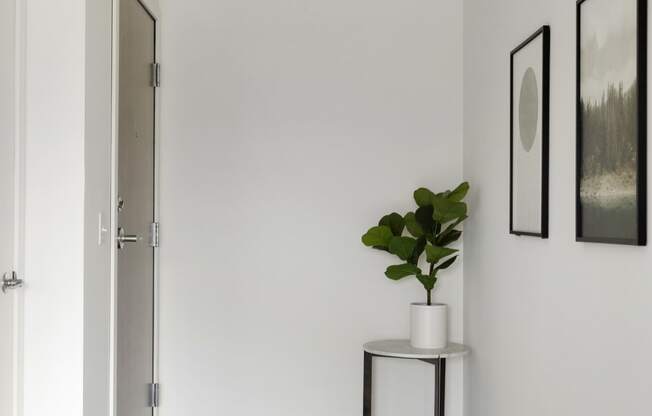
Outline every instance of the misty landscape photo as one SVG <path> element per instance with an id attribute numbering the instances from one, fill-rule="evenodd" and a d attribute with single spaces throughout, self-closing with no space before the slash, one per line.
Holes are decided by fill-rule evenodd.
<path id="1" fill-rule="evenodd" d="M 611 0 L 586 0 L 581 6 L 580 59 L 580 110 L 582 158 L 580 177 L 580 192 L 582 237 L 605 239 L 637 239 L 637 190 L 638 96 L 637 75 L 636 0 L 615 1 Z"/>

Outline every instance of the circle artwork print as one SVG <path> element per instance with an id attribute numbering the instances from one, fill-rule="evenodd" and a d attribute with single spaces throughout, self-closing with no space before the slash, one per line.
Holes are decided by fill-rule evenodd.
<path id="1" fill-rule="evenodd" d="M 519 103 L 519 117 L 520 137 L 521 143 L 525 151 L 528 152 L 532 149 L 536 136 L 538 121 L 538 92 L 536 75 L 533 69 L 529 67 L 524 74 L 521 84 Z"/>

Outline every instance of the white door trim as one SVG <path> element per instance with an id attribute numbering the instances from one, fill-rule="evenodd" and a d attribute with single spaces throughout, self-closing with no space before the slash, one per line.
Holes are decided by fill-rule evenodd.
<path id="1" fill-rule="evenodd" d="M 15 0 L 14 47 L 14 183 L 14 268 L 20 278 L 24 278 L 24 253 L 25 217 L 24 213 L 25 199 L 25 188 L 24 184 L 25 174 L 25 78 L 26 63 L 25 59 L 26 37 L 26 0 Z M 14 291 L 14 312 L 13 339 L 14 363 L 13 374 L 14 378 L 13 405 L 13 416 L 23 416 L 23 387 L 24 339 L 23 335 L 24 299 L 23 289 Z"/>

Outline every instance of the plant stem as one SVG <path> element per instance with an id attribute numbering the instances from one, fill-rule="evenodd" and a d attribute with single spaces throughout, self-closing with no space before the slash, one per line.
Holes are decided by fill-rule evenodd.
<path id="1" fill-rule="evenodd" d="M 431 301 L 431 293 L 432 289 L 427 289 L 427 305 L 430 306 L 431 306 L 432 302 Z M 432 276 L 435 265 L 434 261 L 433 263 L 430 263 L 430 269 L 429 276 L 433 277 Z"/>

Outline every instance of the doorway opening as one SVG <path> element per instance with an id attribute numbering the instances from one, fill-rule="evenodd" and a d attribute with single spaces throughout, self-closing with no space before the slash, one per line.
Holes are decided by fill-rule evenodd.
<path id="1" fill-rule="evenodd" d="M 118 43 L 116 130 L 114 190 L 115 202 L 114 222 L 116 226 L 114 306 L 115 310 L 114 341 L 115 376 L 114 385 L 115 414 L 122 416 L 151 416 L 158 404 L 157 363 L 157 265 L 158 229 L 157 214 L 157 95 L 158 79 L 157 46 L 157 19 L 148 7 L 139 0 L 121 0 L 119 4 Z"/>

